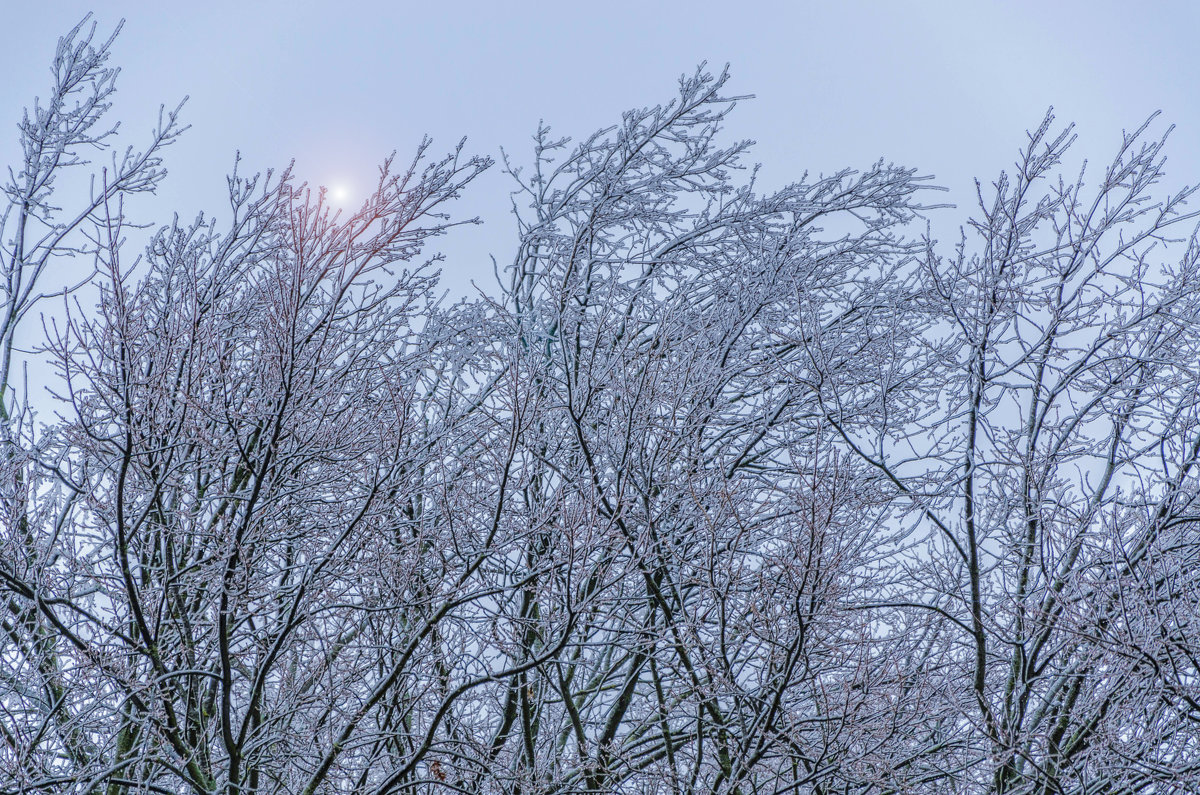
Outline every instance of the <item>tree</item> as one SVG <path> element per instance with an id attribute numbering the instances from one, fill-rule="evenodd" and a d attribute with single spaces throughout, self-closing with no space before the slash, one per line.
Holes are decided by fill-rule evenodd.
<path id="1" fill-rule="evenodd" d="M 0 221 L 2 243 L 3 305 L 0 315 L 0 522 L 3 526 L 0 571 L 4 597 L 3 681 L 5 789 L 33 778 L 52 777 L 87 757 L 92 740 L 72 714 L 91 709 L 81 683 L 76 687 L 67 645 L 74 637 L 71 619 L 63 614 L 61 570 L 65 547 L 73 544 L 68 523 L 73 498 L 62 494 L 44 435 L 37 434 L 28 391 L 16 392 L 13 371 L 19 329 L 30 322 L 32 311 L 55 292 L 46 288 L 47 275 L 62 267 L 61 258 L 85 262 L 114 242 L 101 236 L 108 221 L 114 231 L 121 223 L 124 197 L 153 190 L 164 175 L 159 154 L 182 132 L 175 112 L 162 114 L 145 150 L 127 149 L 93 180 L 89 197 L 66 211 L 52 203 L 57 179 L 87 164 L 86 150 L 107 148 L 116 130 L 101 126 L 115 87 L 116 70 L 105 65 L 114 35 L 99 43 L 86 19 L 59 42 L 52 69 L 54 83 L 45 105 L 35 104 L 19 125 L 23 160 L 4 187 L 7 203 Z M 56 746 L 48 756 L 40 752 L 43 742 Z"/>
<path id="2" fill-rule="evenodd" d="M 1094 187 L 1053 177 L 1074 137 L 1070 126 L 1055 134 L 1049 115 L 1029 138 L 1012 176 L 1002 174 L 952 255 L 939 255 L 931 241 L 917 271 L 926 288 L 912 295 L 928 354 L 877 362 L 879 384 L 911 377 L 918 412 L 853 414 L 840 401 L 846 387 L 830 372 L 823 399 L 846 443 L 892 482 L 909 513 L 932 533 L 922 555 L 911 564 L 921 603 L 944 617 L 945 688 L 959 699 L 935 737 L 957 757 L 963 780 L 982 792 L 1121 792 L 1184 791 L 1196 785 L 1198 733 L 1196 648 L 1197 460 L 1197 282 L 1200 253 L 1194 231 L 1180 251 L 1171 231 L 1196 216 L 1182 210 L 1194 187 L 1157 199 L 1151 192 L 1162 179 L 1164 138 L 1146 139 L 1148 125 L 1124 136 L 1117 155 Z"/>
<path id="3" fill-rule="evenodd" d="M 627 113 L 621 124 L 573 147 L 540 130 L 531 177 L 511 168 L 530 204 L 504 298 L 517 374 L 538 425 L 529 433 L 528 502 L 551 539 L 589 528 L 583 548 L 559 555 L 586 564 L 578 575 L 595 607 L 582 617 L 559 670 L 539 670 L 525 724 L 514 731 L 508 774 L 571 790 L 743 791 L 765 787 L 803 787 L 848 775 L 866 751 L 853 730 L 857 712 L 878 709 L 873 686 L 890 675 L 878 659 L 885 637 L 873 637 L 868 613 L 856 611 L 881 562 L 886 501 L 876 488 L 855 485 L 862 468 L 836 447 L 810 393 L 797 388 L 788 369 L 805 351 L 782 334 L 865 312 L 886 279 L 877 264 L 908 251 L 890 230 L 915 216 L 917 181 L 912 171 L 879 165 L 863 174 L 847 172 L 761 196 L 732 180 L 746 145 L 715 146 L 718 126 L 734 103 L 720 94 L 726 78 L 697 74 L 681 82 L 679 98 L 669 105 Z M 822 233 L 823 223 L 854 225 L 848 235 Z"/>
<path id="4" fill-rule="evenodd" d="M 1198 254 L 1170 239 L 1191 189 L 1153 202 L 1164 141 L 1129 135 L 1098 187 L 1051 180 L 1073 138 L 1042 124 L 957 247 L 948 253 L 917 225 L 933 208 L 917 171 L 881 163 L 759 193 L 743 166 L 748 144 L 721 144 L 727 76 L 698 71 L 682 79 L 673 102 L 637 111 L 576 144 L 539 129 L 530 169 L 507 159 L 521 241 L 496 290 L 454 303 L 439 302 L 429 241 L 456 226 L 444 210 L 491 161 L 454 151 L 436 160 L 425 142 L 405 168 L 386 160 L 373 195 L 354 213 L 338 213 L 289 173 L 230 177 L 231 219 L 163 227 L 135 266 L 124 259 L 122 195 L 151 190 L 163 174 L 157 153 L 182 130 L 168 113 L 146 152 L 116 162 L 82 213 L 57 222 L 49 201 L 53 178 L 93 143 L 116 76 L 105 65 L 111 43 L 79 26 L 59 44 L 56 99 L 21 126 L 27 163 L 10 189 L 5 234 L 3 637 L 0 647 L 0 789 L 19 792 L 738 792 L 1186 792 L 1198 783 L 1196 515 Z M 96 308 L 77 297 L 47 336 L 62 420 L 38 427 L 29 395 L 13 396 L 9 365 L 58 253 L 89 265 Z"/>

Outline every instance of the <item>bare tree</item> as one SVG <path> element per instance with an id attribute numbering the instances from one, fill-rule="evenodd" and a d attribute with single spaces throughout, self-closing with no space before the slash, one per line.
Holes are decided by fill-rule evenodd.
<path id="1" fill-rule="evenodd" d="M 55 183 L 87 169 L 89 151 L 106 150 L 112 143 L 117 128 L 104 126 L 117 72 L 106 64 L 115 33 L 106 40 L 96 39 L 96 26 L 85 19 L 60 41 L 52 65 L 53 84 L 49 96 L 26 113 L 19 126 L 23 161 L 10 172 L 4 188 L 7 201 L 0 219 L 0 270 L 3 276 L 0 313 L 0 549 L 0 587 L 4 602 L 0 659 L 3 681 L 2 752 L 5 790 L 59 778 L 91 756 L 95 741 L 78 718 L 91 709 L 93 694 L 73 683 L 76 671 L 68 650 L 74 622 L 60 599 L 73 586 L 64 582 L 63 557 L 76 540 L 69 515 L 74 496 L 62 493 L 60 480 L 47 464 L 45 438 L 38 433 L 25 379 L 14 378 L 14 366 L 28 363 L 18 345 L 19 336 L 46 298 L 65 295 L 91 278 L 90 260 L 113 242 L 104 235 L 121 224 L 124 197 L 152 191 L 165 174 L 159 154 L 182 132 L 176 112 L 162 113 L 145 149 L 114 153 L 108 166 L 92 174 L 89 194 L 62 207 L 56 205 Z"/>
<path id="2" fill-rule="evenodd" d="M 1148 124 L 1123 139 L 1117 155 L 1094 185 L 1057 178 L 1056 169 L 1074 138 L 1070 127 L 1054 134 L 1050 115 L 1030 136 L 1012 175 L 1002 174 L 952 255 L 939 255 L 931 241 L 910 304 L 928 344 L 911 355 L 874 363 L 879 384 L 910 377 L 916 389 L 905 399 L 917 411 L 852 415 L 840 401 L 846 387 L 831 373 L 823 402 L 848 445 L 892 482 L 911 515 L 931 532 L 923 553 L 912 561 L 915 600 L 938 617 L 945 643 L 937 676 L 957 699 L 928 743 L 947 750 L 960 786 L 988 792 L 1117 792 L 1190 791 L 1196 784 L 1200 732 L 1195 649 L 1197 524 L 1197 304 L 1198 252 L 1195 235 L 1173 241 L 1172 230 L 1195 216 L 1181 209 L 1194 188 L 1153 198 L 1162 173 L 1164 138 L 1147 138 Z"/>
<path id="3" fill-rule="evenodd" d="M 535 420 L 526 436 L 525 507 L 546 533 L 532 560 L 574 539 L 564 556 L 581 566 L 576 576 L 588 604 L 561 658 L 508 685 L 504 717 L 491 745 L 503 771 L 523 788 L 580 791 L 739 791 L 821 787 L 846 779 L 875 752 L 861 730 L 889 710 L 876 690 L 894 675 L 880 651 L 893 642 L 863 609 L 896 539 L 885 522 L 888 499 L 835 440 L 812 390 L 793 379 L 807 353 L 798 340 L 851 317 L 873 329 L 887 320 L 875 307 L 892 263 L 911 251 L 892 231 L 915 217 L 918 182 L 911 170 L 884 166 L 791 185 L 772 195 L 756 195 L 752 181 L 735 182 L 745 145 L 717 146 L 718 127 L 735 102 L 720 95 L 726 79 L 698 73 L 682 81 L 674 103 L 626 114 L 621 124 L 572 147 L 540 130 L 532 171 L 512 170 L 529 207 L 520 211 L 522 238 L 502 307 L 524 403 Z"/>

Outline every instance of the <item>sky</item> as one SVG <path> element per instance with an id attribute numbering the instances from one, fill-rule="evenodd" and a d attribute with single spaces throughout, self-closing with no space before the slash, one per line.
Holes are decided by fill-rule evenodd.
<path id="1" fill-rule="evenodd" d="M 1200 181 L 1200 59 L 1194 40 L 1200 25 L 1200 4 L 1185 2 L 1128 3 L 1111 1 L 779 2 L 421 2 L 89 2 L 4 3 L 0 15 L 9 34 L 0 53 L 0 164 L 12 163 L 20 111 L 49 86 L 48 67 L 57 38 L 92 9 L 103 33 L 125 19 L 112 62 L 122 67 L 114 113 L 129 144 L 144 139 L 162 103 L 172 107 L 187 95 L 184 118 L 193 128 L 167 154 L 170 175 L 156 198 L 133 209 L 140 218 L 158 223 L 223 209 L 226 174 L 240 150 L 246 171 L 278 168 L 295 159 L 297 174 L 313 183 L 340 187 L 359 199 L 381 160 L 394 149 L 404 161 L 424 135 L 434 138 L 433 152 L 447 151 L 465 136 L 467 152 L 497 156 L 502 146 L 518 164 L 530 160 L 532 133 L 542 119 L 558 134 L 578 138 L 618 120 L 623 110 L 671 100 L 679 76 L 705 61 L 714 69 L 730 64 L 729 93 L 755 95 L 730 117 L 728 139 L 753 138 L 763 186 L 778 187 L 804 175 L 868 165 L 881 158 L 931 174 L 961 208 L 936 212 L 932 221 L 937 236 L 952 238 L 974 196 L 973 178 L 989 181 L 1012 163 L 1025 135 L 1052 105 L 1060 122 L 1076 122 L 1080 139 L 1074 153 L 1099 165 L 1113 154 L 1122 134 L 1161 109 L 1158 131 L 1175 124 L 1167 169 L 1178 182 Z M 496 168 L 475 183 L 459 207 L 459 217 L 480 216 L 485 222 L 440 240 L 445 287 L 455 296 L 494 286 L 490 256 L 506 264 L 514 249 L 508 178 Z"/>

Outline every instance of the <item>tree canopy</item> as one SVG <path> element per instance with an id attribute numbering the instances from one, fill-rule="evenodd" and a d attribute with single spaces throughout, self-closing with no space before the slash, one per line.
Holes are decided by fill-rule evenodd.
<path id="1" fill-rule="evenodd" d="M 933 239 L 924 223 L 943 198 L 917 170 L 881 162 L 759 191 L 744 143 L 724 139 L 728 75 L 699 69 L 681 79 L 674 97 L 576 142 L 539 127 L 528 163 L 505 157 L 521 241 L 490 291 L 456 302 L 439 299 L 431 241 L 462 223 L 448 212 L 492 159 L 422 145 L 408 162 L 389 158 L 361 208 L 341 213 L 285 170 L 229 177 L 230 217 L 159 228 L 140 261 L 123 248 L 126 196 L 153 191 L 164 175 L 163 152 L 182 132 L 179 111 L 166 113 L 144 148 L 119 151 L 83 195 L 55 188 L 110 143 L 111 41 L 83 22 L 59 42 L 49 98 L 25 113 L 0 228 L 0 791 L 27 793 L 404 793 L 1184 793 L 1200 788 L 1200 256 L 1186 190 L 1162 191 L 1165 143 L 1153 120 L 1125 138 L 1106 168 L 1063 174 L 1074 131 L 1048 117 L 1028 135 L 1014 168 L 979 190 L 976 215 L 951 244 Z M 49 383 L 24 385 L 18 338 L 56 300 L 39 355 L 54 365 Z"/>

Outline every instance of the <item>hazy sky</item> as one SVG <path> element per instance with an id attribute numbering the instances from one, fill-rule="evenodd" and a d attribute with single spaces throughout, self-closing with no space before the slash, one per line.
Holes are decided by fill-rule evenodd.
<path id="1" fill-rule="evenodd" d="M 1163 110 L 1161 129 L 1176 124 L 1168 169 L 1177 180 L 1200 180 L 1200 60 L 1194 40 L 1200 25 L 1200 4 L 1188 2 L 781 2 L 599 3 L 439 2 L 67 2 L 5 3 L 0 93 L 1 153 L 11 163 L 16 121 L 34 94 L 45 95 L 55 40 L 91 8 L 104 31 L 126 18 L 114 60 L 122 69 L 116 114 L 130 143 L 142 140 L 162 102 L 171 105 L 190 94 L 184 115 L 194 128 L 167 155 L 171 175 L 158 200 L 139 209 L 159 222 L 221 207 L 225 175 L 240 148 L 249 170 L 285 165 L 294 157 L 299 175 L 315 183 L 364 188 L 382 157 L 395 148 L 403 159 L 426 133 L 442 152 L 466 135 L 469 151 L 495 155 L 502 145 L 520 162 L 528 161 L 531 133 L 542 118 L 558 133 L 578 137 L 616 120 L 625 108 L 670 100 L 679 75 L 706 59 L 716 69 L 729 62 L 732 93 L 757 95 L 731 117 L 729 136 L 754 138 L 765 185 L 776 186 L 803 174 L 869 164 L 880 157 L 935 175 L 960 205 L 970 202 L 973 176 L 989 180 L 1011 163 L 1024 135 L 1052 104 L 1059 119 L 1078 123 L 1078 154 L 1099 161 L 1111 156 L 1123 128 L 1137 127 L 1153 110 Z M 507 179 L 496 169 L 476 184 L 459 212 L 482 215 L 486 223 L 445 241 L 447 285 L 459 293 L 472 278 L 491 286 L 489 254 L 506 263 L 512 251 Z M 958 218 L 947 210 L 933 222 L 950 237 Z"/>

